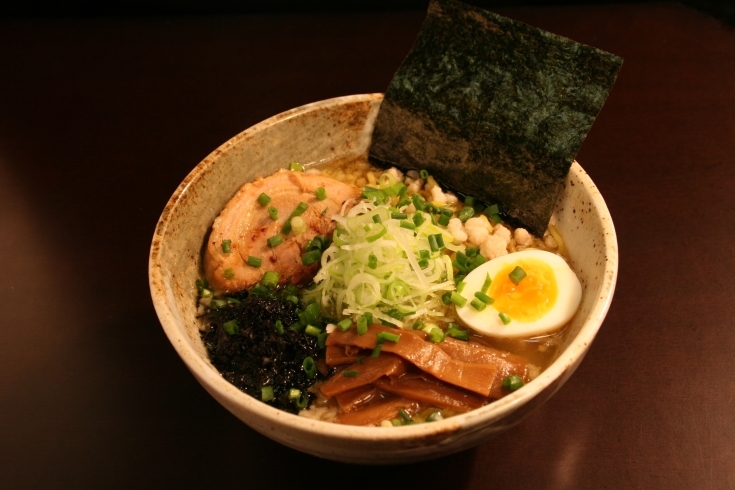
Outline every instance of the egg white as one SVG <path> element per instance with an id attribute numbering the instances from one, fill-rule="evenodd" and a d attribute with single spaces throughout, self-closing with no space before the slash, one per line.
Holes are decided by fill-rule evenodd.
<path id="1" fill-rule="evenodd" d="M 468 300 L 464 307 L 457 307 L 458 316 L 466 325 L 481 334 L 504 338 L 533 337 L 551 333 L 563 326 L 574 316 L 580 303 L 582 290 L 579 280 L 563 258 L 555 254 L 540 250 L 526 250 L 505 255 L 491 260 L 478 267 L 464 278 L 465 286 L 461 294 Z M 493 305 L 489 305 L 482 311 L 477 311 L 470 305 L 475 293 L 481 289 L 488 274 L 493 279 L 505 265 L 527 258 L 532 258 L 545 262 L 552 270 L 556 280 L 558 293 L 556 301 L 549 311 L 538 319 L 530 322 L 522 322 L 512 318 L 508 325 L 504 325 Z"/>

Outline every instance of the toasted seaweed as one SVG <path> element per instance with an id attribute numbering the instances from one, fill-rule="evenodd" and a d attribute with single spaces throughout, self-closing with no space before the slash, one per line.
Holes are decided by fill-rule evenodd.
<path id="1" fill-rule="evenodd" d="M 544 233 L 567 173 L 585 137 L 604 103 L 623 61 L 611 54 L 454 0 L 432 0 L 424 23 L 415 44 L 388 87 L 376 123 L 369 155 L 373 161 L 406 169 L 426 169 L 447 187 L 489 202 L 500 203 L 510 220 L 539 236 Z"/>

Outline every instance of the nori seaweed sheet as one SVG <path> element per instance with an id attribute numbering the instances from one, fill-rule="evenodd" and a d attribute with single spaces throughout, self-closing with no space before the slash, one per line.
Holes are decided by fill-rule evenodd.
<path id="1" fill-rule="evenodd" d="M 486 202 L 499 203 L 512 222 L 525 227 L 538 236 L 543 235 L 570 167 L 585 137 L 604 103 L 622 64 L 622 58 L 454 0 L 432 0 L 424 23 L 414 46 L 388 87 L 376 123 L 369 155 L 372 161 L 405 169 L 426 169 L 442 183 L 461 193 L 472 195 Z"/>

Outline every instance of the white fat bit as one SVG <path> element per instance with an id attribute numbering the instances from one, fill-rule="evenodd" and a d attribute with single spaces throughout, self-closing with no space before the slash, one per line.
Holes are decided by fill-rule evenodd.
<path id="1" fill-rule="evenodd" d="M 514 233 L 514 238 L 517 246 L 527 247 L 532 245 L 534 240 L 532 235 L 524 228 L 517 228 Z"/>
<path id="2" fill-rule="evenodd" d="M 451 218 L 449 222 L 447 227 L 448 231 L 452 234 L 453 238 L 453 243 L 459 244 L 467 241 L 468 237 L 467 233 L 465 232 L 463 224 L 459 218 Z"/>

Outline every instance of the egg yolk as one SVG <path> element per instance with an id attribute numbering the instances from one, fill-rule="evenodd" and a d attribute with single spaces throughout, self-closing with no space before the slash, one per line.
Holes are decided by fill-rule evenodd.
<path id="1" fill-rule="evenodd" d="M 493 279 L 488 294 L 495 300 L 493 307 L 497 310 L 505 313 L 513 320 L 521 322 L 531 322 L 539 319 L 551 310 L 557 298 L 558 292 L 556 279 L 552 268 L 546 263 L 537 259 L 528 258 L 519 260 L 503 267 Z M 514 284 L 509 277 L 510 272 L 518 265 L 526 272 L 526 277 L 521 280 L 518 285 Z"/>

